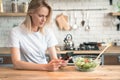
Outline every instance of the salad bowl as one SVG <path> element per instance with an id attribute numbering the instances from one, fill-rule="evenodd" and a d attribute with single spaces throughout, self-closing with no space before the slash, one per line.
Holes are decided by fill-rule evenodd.
<path id="1" fill-rule="evenodd" d="M 75 55 L 77 56 L 72 56 L 72 59 L 74 63 L 75 67 L 78 71 L 82 71 L 86 72 L 89 71 L 93 71 L 100 65 L 101 61 L 100 59 L 95 60 L 96 58 L 96 56 L 92 55 Z"/>

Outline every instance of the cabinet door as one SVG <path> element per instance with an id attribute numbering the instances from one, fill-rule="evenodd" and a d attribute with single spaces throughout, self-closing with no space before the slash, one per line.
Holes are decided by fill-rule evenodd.
<path id="1" fill-rule="evenodd" d="M 107 65 L 120 65 L 120 55 L 104 55 L 104 64 Z"/>

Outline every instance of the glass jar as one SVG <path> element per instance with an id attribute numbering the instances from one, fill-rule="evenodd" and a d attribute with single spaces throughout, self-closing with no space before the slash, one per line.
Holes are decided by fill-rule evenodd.
<path id="1" fill-rule="evenodd" d="M 118 12 L 120 12 L 120 1 L 117 1 Z"/>
<path id="2" fill-rule="evenodd" d="M 12 0 L 12 5 L 11 3 L 12 11 L 13 12 L 15 13 L 18 12 L 18 8 L 17 1 L 16 0 Z"/>
<path id="3" fill-rule="evenodd" d="M 3 5 L 2 0 L 0 0 L 0 12 L 3 12 Z"/>
<path id="4" fill-rule="evenodd" d="M 28 2 L 23 2 L 23 12 L 26 13 L 27 13 L 28 7 Z"/>

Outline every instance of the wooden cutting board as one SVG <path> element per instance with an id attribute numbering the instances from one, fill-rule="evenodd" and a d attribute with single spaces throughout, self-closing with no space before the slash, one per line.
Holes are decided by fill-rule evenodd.
<path id="1" fill-rule="evenodd" d="M 60 30 L 68 30 L 66 31 L 70 30 L 71 26 L 70 28 L 68 21 L 68 16 L 67 16 L 62 13 L 56 17 L 56 23 Z"/>

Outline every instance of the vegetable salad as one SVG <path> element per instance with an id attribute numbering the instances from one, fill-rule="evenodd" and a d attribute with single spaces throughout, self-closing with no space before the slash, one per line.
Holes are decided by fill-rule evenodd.
<path id="1" fill-rule="evenodd" d="M 77 69 L 81 71 L 91 71 L 95 69 L 93 68 L 95 68 L 99 65 L 99 61 L 96 61 L 91 58 L 86 58 L 80 57 L 76 57 L 73 61 Z"/>

